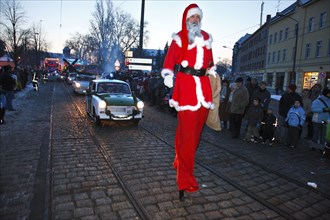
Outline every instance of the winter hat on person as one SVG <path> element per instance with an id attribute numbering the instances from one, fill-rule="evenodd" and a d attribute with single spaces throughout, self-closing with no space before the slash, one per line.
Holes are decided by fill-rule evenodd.
<path id="1" fill-rule="evenodd" d="M 242 77 L 238 77 L 235 81 L 236 82 L 243 82 L 243 78 Z"/>
<path id="2" fill-rule="evenodd" d="M 291 84 L 287 87 L 294 92 L 295 92 L 296 88 L 297 88 L 295 84 Z"/>
<path id="3" fill-rule="evenodd" d="M 187 57 L 186 57 L 188 46 L 188 34 L 187 25 L 186 23 L 188 18 L 192 16 L 193 15 L 197 14 L 201 17 L 199 18 L 202 19 L 203 15 L 202 11 L 197 4 L 190 4 L 184 11 L 182 19 L 182 34 L 181 38 L 182 48 L 182 59 L 181 64 L 183 67 L 187 67 L 188 65 Z"/>

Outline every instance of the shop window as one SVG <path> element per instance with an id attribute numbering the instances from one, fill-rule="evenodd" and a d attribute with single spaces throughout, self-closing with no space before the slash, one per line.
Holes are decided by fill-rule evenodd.
<path id="1" fill-rule="evenodd" d="M 303 84 L 303 89 L 310 89 L 317 83 L 318 79 L 319 72 L 306 72 L 304 73 Z"/>

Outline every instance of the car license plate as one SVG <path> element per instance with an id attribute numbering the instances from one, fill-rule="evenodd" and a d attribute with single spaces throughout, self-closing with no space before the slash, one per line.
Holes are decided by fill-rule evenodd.
<path id="1" fill-rule="evenodd" d="M 122 107 L 123 108 L 111 108 L 111 112 L 117 112 L 115 113 L 122 112 L 126 112 L 126 108 Z"/>

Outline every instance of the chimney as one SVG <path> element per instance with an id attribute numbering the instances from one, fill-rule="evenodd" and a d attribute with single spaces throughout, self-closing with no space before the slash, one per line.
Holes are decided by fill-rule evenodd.
<path id="1" fill-rule="evenodd" d="M 266 23 L 270 21 L 271 19 L 271 15 L 267 15 L 266 19 Z"/>

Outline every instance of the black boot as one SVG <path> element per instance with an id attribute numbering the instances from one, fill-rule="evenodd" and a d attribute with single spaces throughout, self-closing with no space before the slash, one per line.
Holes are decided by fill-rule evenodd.
<path id="1" fill-rule="evenodd" d="M 184 190 L 179 190 L 179 199 L 180 201 L 184 201 L 185 199 L 184 194 Z"/>

